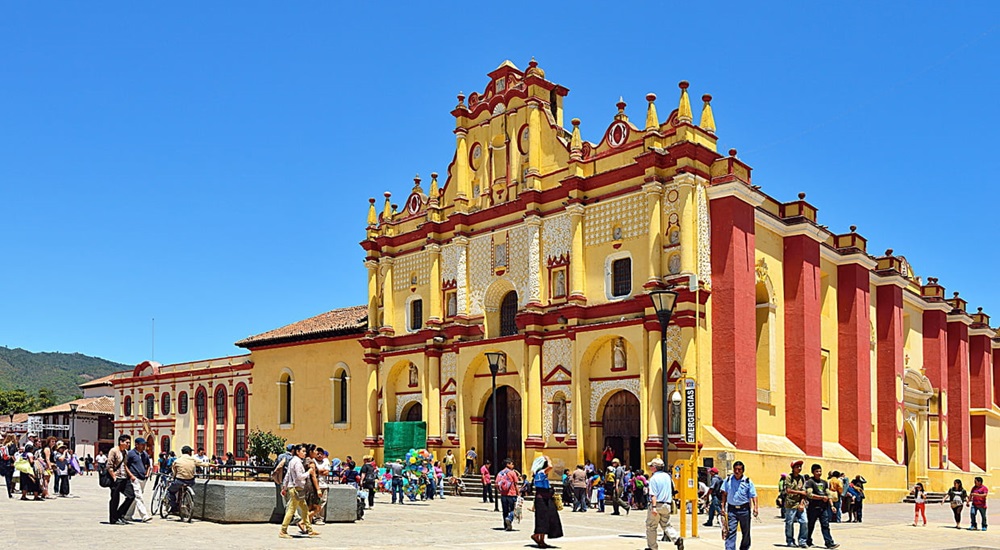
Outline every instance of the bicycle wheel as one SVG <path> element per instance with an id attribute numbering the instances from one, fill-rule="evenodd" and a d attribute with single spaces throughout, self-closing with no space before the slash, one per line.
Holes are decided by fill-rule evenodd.
<path id="1" fill-rule="evenodd" d="M 193 497 L 193 491 L 189 488 L 186 490 L 178 491 L 180 514 L 181 521 L 191 522 L 193 517 L 194 502 Z"/>
<path id="2" fill-rule="evenodd" d="M 159 514 L 162 519 L 166 519 L 168 516 L 170 511 L 169 492 L 166 490 L 162 490 L 162 495 L 158 504 L 159 510 Z"/>
<path id="3" fill-rule="evenodd" d="M 157 480 L 150 502 L 153 510 L 150 511 L 151 515 L 159 515 L 162 507 L 162 503 L 163 491 L 162 484 Z"/>

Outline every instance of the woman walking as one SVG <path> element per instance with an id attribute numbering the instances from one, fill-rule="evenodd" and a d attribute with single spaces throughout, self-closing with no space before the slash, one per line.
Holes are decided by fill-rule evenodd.
<path id="1" fill-rule="evenodd" d="M 546 456 L 540 456 L 533 461 L 532 466 L 533 482 L 535 490 L 534 508 L 535 512 L 535 522 L 534 533 L 531 538 L 536 544 L 538 548 L 551 548 L 545 541 L 546 536 L 552 539 L 563 537 L 561 522 L 555 502 L 553 490 L 547 477 L 552 468 L 550 459 Z"/>
<path id="2" fill-rule="evenodd" d="M 953 487 L 949 490 L 945 499 L 942 503 L 948 503 L 951 507 L 954 517 L 956 529 L 961 529 L 961 522 L 962 512 L 968 500 L 968 492 L 964 489 L 960 479 L 955 479 L 953 483 Z"/>
<path id="3" fill-rule="evenodd" d="M 913 489 L 912 493 L 914 497 L 915 506 L 913 527 L 918 525 L 918 519 L 922 516 L 924 527 L 927 523 L 926 516 L 926 492 L 923 487 L 922 483 L 916 483 Z"/>

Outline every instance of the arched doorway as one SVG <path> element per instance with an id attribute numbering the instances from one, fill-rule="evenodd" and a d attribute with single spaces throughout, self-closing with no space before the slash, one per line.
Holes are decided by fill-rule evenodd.
<path id="1" fill-rule="evenodd" d="M 423 420 L 422 409 L 422 403 L 417 402 L 409 406 L 404 415 L 402 420 L 410 422 L 418 422 Z"/>
<path id="2" fill-rule="evenodd" d="M 604 439 L 604 446 L 610 446 L 623 465 L 629 465 L 634 468 L 641 467 L 640 414 L 640 405 L 638 400 L 630 391 L 620 390 L 611 396 L 605 405 L 601 419 Z"/>
<path id="3" fill-rule="evenodd" d="M 904 436 L 903 440 L 904 444 L 903 462 L 906 467 L 908 487 L 916 484 L 917 472 L 915 435 L 913 427 L 910 422 L 904 422 Z"/>
<path id="4" fill-rule="evenodd" d="M 497 416 L 497 446 L 499 457 L 493 456 L 493 408 L 494 404 L 492 395 L 487 401 L 484 411 L 484 437 L 481 455 L 485 459 L 489 459 L 493 465 L 492 471 L 497 473 L 502 467 L 502 459 L 509 457 L 514 461 L 514 466 L 519 469 L 523 467 L 521 449 L 522 445 L 521 424 L 521 399 L 519 393 L 510 386 L 502 386 L 497 388 L 496 394 Z"/>

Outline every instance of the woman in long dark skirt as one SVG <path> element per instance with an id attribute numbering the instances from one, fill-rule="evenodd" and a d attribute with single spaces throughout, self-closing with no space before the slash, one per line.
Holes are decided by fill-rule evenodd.
<path id="1" fill-rule="evenodd" d="M 554 492 L 549 482 L 548 475 L 552 468 L 551 460 L 546 456 L 542 456 L 534 460 L 532 466 L 533 480 L 535 492 L 534 506 L 535 514 L 535 522 L 534 533 L 531 538 L 539 548 L 551 548 L 545 541 L 546 536 L 553 539 L 562 537 L 563 533 L 560 519 L 554 499 Z"/>

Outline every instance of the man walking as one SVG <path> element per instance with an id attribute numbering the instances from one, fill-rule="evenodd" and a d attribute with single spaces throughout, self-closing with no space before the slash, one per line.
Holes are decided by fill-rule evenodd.
<path id="1" fill-rule="evenodd" d="M 573 512 L 587 512 L 586 491 L 588 479 L 583 466 L 578 464 L 570 477 L 570 482 L 573 489 L 574 501 Z"/>
<path id="2" fill-rule="evenodd" d="M 404 500 L 403 489 L 403 473 L 404 469 L 401 459 L 388 464 L 387 467 L 391 474 L 391 483 L 392 503 L 396 504 L 398 494 L 399 504 L 403 505 Z"/>
<path id="3" fill-rule="evenodd" d="M 490 474 L 491 461 L 487 458 L 480 470 L 482 486 L 482 498 L 484 503 L 488 502 L 493 504 L 494 500 L 493 489 L 491 483 L 491 472 Z"/>
<path id="4" fill-rule="evenodd" d="M 717 468 L 713 467 L 709 470 L 711 476 L 708 485 L 708 489 L 709 507 L 707 521 L 702 525 L 710 527 L 714 524 L 715 517 L 720 514 L 720 500 L 719 493 L 721 489 L 722 479 Z"/>
<path id="5" fill-rule="evenodd" d="M 830 531 L 829 524 L 831 508 L 831 498 L 828 492 L 829 486 L 828 482 L 822 478 L 822 466 L 814 463 L 811 467 L 812 477 L 805 482 L 805 490 L 807 494 L 808 502 L 807 514 L 808 520 L 808 533 L 806 543 L 809 547 L 813 547 L 813 535 L 817 518 L 819 521 L 826 548 L 836 548 L 840 545 L 835 543 Z"/>
<path id="6" fill-rule="evenodd" d="M 478 456 L 475 450 L 475 447 L 471 447 L 469 451 L 466 454 L 466 458 L 465 475 L 472 475 L 474 471 L 475 464 L 475 460 Z"/>
<path id="7" fill-rule="evenodd" d="M 649 481 L 650 504 L 648 508 L 646 522 L 646 531 L 647 549 L 652 550 L 657 550 L 658 546 L 657 537 L 657 531 L 660 527 L 664 532 L 666 539 L 674 542 L 678 550 L 684 550 L 684 540 L 670 522 L 670 518 L 673 502 L 673 481 L 669 474 L 664 471 L 664 462 L 659 458 L 655 458 L 648 464 L 652 472 Z"/>
<path id="8" fill-rule="evenodd" d="M 363 457 L 363 465 L 361 468 L 361 487 L 368 492 L 367 500 L 369 509 L 372 509 L 374 505 L 374 500 L 378 474 L 378 470 L 373 466 L 373 457 L 367 455 Z"/>
<path id="9" fill-rule="evenodd" d="M 316 536 L 320 534 L 313 530 L 310 521 L 308 506 L 302 494 L 305 489 L 307 481 L 311 482 L 303 464 L 307 451 L 307 447 L 303 445 L 296 445 L 293 449 L 293 456 L 289 463 L 282 485 L 282 494 L 289 496 L 285 514 L 279 534 L 279 538 L 292 538 L 286 531 L 297 510 L 301 519 L 300 525 L 304 526 L 305 533 L 309 536 Z"/>
<path id="10" fill-rule="evenodd" d="M 150 456 L 145 452 L 146 442 L 144 438 L 140 437 L 135 439 L 135 448 L 129 451 L 126 459 L 127 467 L 131 475 L 131 482 L 135 498 L 126 516 L 131 522 L 149 522 L 153 517 L 148 511 L 143 499 L 144 490 L 151 468 Z M 137 511 L 140 517 L 134 516 Z"/>
<path id="11" fill-rule="evenodd" d="M 736 461 L 733 465 L 733 473 L 720 485 L 720 505 L 723 511 L 723 520 L 727 521 L 728 530 L 725 542 L 725 550 L 735 550 L 737 531 L 737 525 L 742 533 L 740 550 L 749 550 L 751 543 L 751 529 L 750 520 L 752 508 L 753 518 L 759 515 L 757 493 L 754 485 L 750 478 L 744 475 L 745 467 L 741 461 Z"/>
<path id="12" fill-rule="evenodd" d="M 791 463 L 792 472 L 787 476 L 785 483 L 785 501 L 784 505 L 785 535 L 787 547 L 794 547 L 807 548 L 806 539 L 807 524 L 805 508 L 806 504 L 805 480 L 801 473 L 803 460 L 796 460 Z M 798 539 L 795 538 L 795 524 L 799 525 Z"/>
<path id="13" fill-rule="evenodd" d="M 519 490 L 520 479 L 518 474 L 513 468 L 513 460 L 507 457 L 504 461 L 504 469 L 496 475 L 497 492 L 501 502 L 505 531 L 513 531 L 512 527 L 514 516 L 514 511 Z"/>
<path id="14" fill-rule="evenodd" d="M 131 441 L 131 436 L 124 434 L 118 437 L 118 446 L 113 448 L 109 451 L 106 467 L 111 476 L 112 484 L 110 488 L 109 517 L 109 524 L 116 525 L 127 525 L 125 515 L 131 505 L 134 498 L 134 489 L 131 481 L 132 475 L 127 467 L 126 460 L 127 454 Z"/>
<path id="15" fill-rule="evenodd" d="M 977 512 L 981 517 L 982 531 L 986 531 L 988 526 L 987 523 L 987 504 L 988 488 L 984 485 L 982 477 L 978 476 L 974 478 L 974 486 L 971 490 L 969 499 L 971 507 L 971 523 L 970 530 L 977 530 Z"/>

